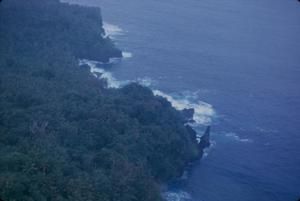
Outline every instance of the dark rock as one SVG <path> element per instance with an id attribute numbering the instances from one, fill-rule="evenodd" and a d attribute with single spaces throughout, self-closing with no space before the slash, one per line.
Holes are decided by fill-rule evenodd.
<path id="1" fill-rule="evenodd" d="M 181 114 L 184 120 L 184 122 L 193 122 L 194 110 L 193 108 L 188 108 L 190 109 L 185 109 L 181 110 Z"/>
<path id="2" fill-rule="evenodd" d="M 210 145 L 210 126 L 208 126 L 204 134 L 201 136 L 200 141 L 198 145 L 199 153 L 200 157 L 204 156 L 203 155 L 204 149 L 209 147 Z"/>
<path id="3" fill-rule="evenodd" d="M 210 146 L 210 126 L 208 126 L 205 132 L 201 137 L 200 139 L 199 146 L 203 148 L 206 148 Z"/>
<path id="4" fill-rule="evenodd" d="M 80 65 L 80 67 L 90 69 L 90 66 L 87 64 L 84 64 Z"/>
<path id="5" fill-rule="evenodd" d="M 194 141 L 195 139 L 196 141 L 197 135 L 196 131 L 191 127 L 192 126 L 187 125 L 185 126 L 188 132 Z"/>

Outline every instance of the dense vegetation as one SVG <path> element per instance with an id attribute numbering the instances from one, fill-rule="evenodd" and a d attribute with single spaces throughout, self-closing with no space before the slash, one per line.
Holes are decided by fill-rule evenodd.
<path id="1" fill-rule="evenodd" d="M 104 31 L 101 27 L 101 18 L 99 9 L 62 4 L 55 0 L 10 0 L 1 2 L 0 8 L 0 197 L 6 201 L 161 201 L 158 184 L 180 174 L 184 165 L 198 155 L 194 132 L 183 124 L 184 118 L 163 98 L 154 96 L 150 89 L 132 83 L 120 89 L 107 89 L 104 82 L 91 76 L 88 69 L 78 66 L 78 58 L 85 58 L 106 61 L 111 57 L 120 56 L 120 52 L 108 38 L 102 38 Z"/>

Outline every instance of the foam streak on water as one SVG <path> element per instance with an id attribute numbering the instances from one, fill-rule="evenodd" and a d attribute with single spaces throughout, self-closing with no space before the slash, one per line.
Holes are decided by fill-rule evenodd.
<path id="1" fill-rule="evenodd" d="M 226 133 L 225 136 L 240 142 L 253 142 L 253 140 L 247 138 L 243 138 L 239 137 L 236 133 L 230 132 L 228 133 Z"/>

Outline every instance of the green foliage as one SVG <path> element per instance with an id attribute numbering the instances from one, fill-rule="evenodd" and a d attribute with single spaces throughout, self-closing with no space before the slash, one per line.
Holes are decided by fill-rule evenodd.
<path id="1" fill-rule="evenodd" d="M 106 89 L 104 82 L 91 76 L 88 70 L 78 66 L 78 58 L 86 58 L 104 61 L 120 54 L 109 39 L 102 38 L 103 31 L 99 9 L 62 4 L 55 0 L 29 0 L 25 1 L 9 0 L 1 3 L 0 8 L 0 150 L 0 198 L 9 201 L 147 201 L 161 200 L 159 192 L 158 184 L 180 174 L 184 165 L 198 154 L 195 138 L 183 124 L 183 120 L 179 112 L 172 108 L 169 102 L 163 98 L 154 96 L 150 90 L 137 84 L 131 84 L 121 89 Z"/>

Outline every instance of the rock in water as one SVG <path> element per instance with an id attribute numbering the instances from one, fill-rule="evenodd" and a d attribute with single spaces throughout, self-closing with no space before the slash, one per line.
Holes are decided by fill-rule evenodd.
<path id="1" fill-rule="evenodd" d="M 204 147 L 202 148 L 206 148 L 210 146 L 210 126 L 208 126 L 205 132 L 200 139 L 199 146 Z"/>
<path id="2" fill-rule="evenodd" d="M 203 156 L 204 149 L 209 147 L 210 145 L 210 127 L 209 125 L 206 129 L 205 133 L 201 136 L 200 141 L 198 145 L 200 158 Z"/>

